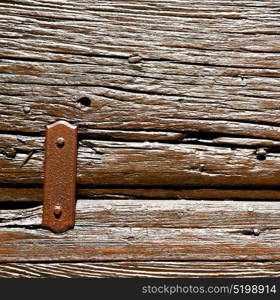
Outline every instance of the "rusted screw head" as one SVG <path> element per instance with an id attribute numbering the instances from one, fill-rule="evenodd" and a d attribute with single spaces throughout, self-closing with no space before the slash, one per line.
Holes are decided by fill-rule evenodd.
<path id="1" fill-rule="evenodd" d="M 9 149 L 8 149 L 4 151 L 4 154 L 9 158 L 15 158 L 16 154 L 16 150 L 13 148 Z"/>
<path id="2" fill-rule="evenodd" d="M 264 158 L 266 156 L 267 152 L 265 148 L 260 148 L 256 150 L 256 153 L 257 157 Z"/>
<path id="3" fill-rule="evenodd" d="M 57 219 L 60 218 L 61 214 L 62 214 L 62 210 L 61 206 L 55 206 L 54 209 L 53 214 L 54 212 L 54 215 Z"/>
<path id="4" fill-rule="evenodd" d="M 254 208 L 252 207 L 248 207 L 248 212 L 252 213 L 253 211 L 254 213 Z"/>
<path id="5" fill-rule="evenodd" d="M 23 107 L 23 112 L 27 114 L 28 113 L 31 111 L 31 108 L 27 106 Z"/>
<path id="6" fill-rule="evenodd" d="M 260 234 L 260 230 L 258 229 L 253 229 L 253 232 L 255 236 L 258 236 Z"/>
<path id="7" fill-rule="evenodd" d="M 58 139 L 57 137 L 56 144 L 59 148 L 62 148 L 64 146 L 65 142 L 64 138 L 63 137 L 59 137 Z"/>

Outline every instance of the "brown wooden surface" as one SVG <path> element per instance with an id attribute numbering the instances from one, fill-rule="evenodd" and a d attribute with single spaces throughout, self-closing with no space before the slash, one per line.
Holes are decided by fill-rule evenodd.
<path id="1" fill-rule="evenodd" d="M 0 113 L 2 118 L 0 128 L 0 184 L 36 184 L 42 181 L 43 136 L 46 125 L 58 119 L 65 119 L 79 126 L 80 139 L 78 183 L 87 185 L 194 186 L 270 186 L 277 187 L 279 182 L 279 145 L 280 141 L 279 124 L 279 52 L 278 1 L 240 1 L 233 4 L 227 1 L 148 1 L 137 3 L 133 1 L 57 1 L 43 1 L 6 1 L 0 4 L 1 25 L 0 48 Z M 256 150 L 260 147 L 267 147 L 267 157 L 257 157 Z"/>
<path id="2" fill-rule="evenodd" d="M 138 142 L 87 140 L 81 140 L 79 144 L 78 161 L 78 172 L 77 181 L 79 185 L 110 186 L 134 186 L 151 187 L 155 186 L 198 187 L 246 187 L 250 189 L 267 187 L 276 188 L 279 184 L 279 175 L 280 163 L 278 151 L 267 154 L 266 159 L 260 159 L 256 154 L 256 149 L 221 147 L 209 145 L 179 144 L 152 142 Z M 0 184 L 37 184 L 42 182 L 43 174 L 43 138 L 30 137 L 26 138 L 16 136 L 12 137 L 8 135 L 1 138 L 2 149 L 7 149 L 12 145 L 20 153 L 10 154 L 2 154 L 0 162 Z"/>
<path id="3" fill-rule="evenodd" d="M 245 201 L 240 203 L 233 201 L 206 201 L 176 200 L 163 201 L 127 200 L 83 200 L 77 202 L 77 216 L 75 228 L 62 234 L 55 234 L 40 228 L 41 220 L 41 206 L 25 209 L 8 209 L 1 212 L 0 237 L 3 242 L 0 247 L 0 262 L 23 261 L 120 261 L 133 260 L 137 261 L 166 260 L 184 260 L 247 261 L 280 260 L 280 216 L 280 202 L 265 202 Z"/>
<path id="4" fill-rule="evenodd" d="M 64 2 L 60 0 L 50 2 L 45 0 L 40 2 L 5 1 L 0 5 L 1 23 L 1 70 L 2 108 L 5 119 L 2 129 L 6 131 L 43 132 L 45 125 L 57 118 L 66 118 L 81 126 L 86 133 L 92 129 L 165 130 L 214 132 L 255 137 L 279 139 L 279 116 L 275 111 L 279 110 L 279 52 L 278 1 L 240 1 L 233 3 L 224 0 L 206 1 L 141 1 L 109 1 L 85 0 Z M 91 107 L 82 107 L 77 100 L 84 96 L 91 97 Z M 31 112 L 25 115 L 21 110 L 25 105 L 30 106 Z"/>
<path id="5" fill-rule="evenodd" d="M 280 148 L 280 120 L 279 1 L 228 1 L 224 0 L 126 1 L 75 0 L 33 1 L 8 0 L 0 2 L 0 262 L 26 262 L 26 264 L 0 264 L 0 276 L 70 276 L 150 276 L 279 276 L 280 246 L 279 202 Z M 44 140 L 45 126 L 59 119 L 66 120 L 79 127 L 78 168 L 78 217 L 75 229 L 60 236 L 41 229 L 41 208 L 36 206 L 42 199 Z M 78 261 L 74 266 L 62 261 Z M 228 199 L 239 201 L 219 201 Z"/>

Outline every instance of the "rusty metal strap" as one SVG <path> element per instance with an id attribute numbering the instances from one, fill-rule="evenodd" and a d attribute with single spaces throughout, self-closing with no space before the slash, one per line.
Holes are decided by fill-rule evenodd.
<path id="1" fill-rule="evenodd" d="M 58 121 L 53 124 L 48 126 L 46 131 L 45 150 L 44 181 L 44 189 L 43 212 L 42 227 L 50 230 L 56 233 L 60 233 L 66 231 L 74 226 L 75 218 L 76 190 L 77 160 L 77 127 L 65 121 Z"/>

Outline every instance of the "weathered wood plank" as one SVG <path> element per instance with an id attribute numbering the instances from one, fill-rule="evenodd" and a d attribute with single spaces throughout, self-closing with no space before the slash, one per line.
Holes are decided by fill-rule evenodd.
<path id="1" fill-rule="evenodd" d="M 217 186 L 221 187 L 252 186 L 278 186 L 280 133 L 279 128 L 279 53 L 278 1 L 240 1 L 233 4 L 226 1 L 157 1 L 151 0 L 140 3 L 132 1 L 66 1 L 38 1 L 6 1 L 0 4 L 0 70 L 0 185 L 11 184 L 37 184 L 42 182 L 43 137 L 46 125 L 58 119 L 65 119 L 79 126 L 81 137 L 79 152 L 79 168 L 78 183 L 87 185 L 158 186 Z M 260 159 L 255 152 L 258 147 L 267 147 L 268 155 Z"/>
<path id="2" fill-rule="evenodd" d="M 160 1 L 150 0 L 138 3 L 131 1 L 70 1 L 31 1 L 26 2 L 18 1 L 6 1 L 0 4 L 0 74 L 0 185 L 11 184 L 38 184 L 42 182 L 43 136 L 46 125 L 58 119 L 65 119 L 79 126 L 80 139 L 78 184 L 104 186 L 165 186 L 274 187 L 279 186 L 279 150 L 280 140 L 279 121 L 279 50 L 278 1 L 240 1 L 232 3 L 225 1 Z M 258 157 L 255 150 L 259 147 L 267 147 L 268 154 L 264 157 Z"/>
<path id="3" fill-rule="evenodd" d="M 161 278 L 184 278 L 204 278 L 247 277 L 280 277 L 280 262 L 222 262 L 200 261 L 176 262 L 169 261 L 165 262 L 156 261 L 148 262 L 126 261 L 128 262 L 98 262 L 92 263 L 88 262 L 70 263 L 4 263 L 0 264 L 0 278 L 83 278 L 87 277 L 102 278 L 131 278 L 135 277 L 148 278 L 154 277 Z"/>
<path id="4" fill-rule="evenodd" d="M 66 119 L 79 125 L 83 132 L 90 133 L 92 129 L 163 130 L 187 132 L 208 132 L 264 138 L 279 140 L 279 105 L 279 50 L 278 1 L 240 1 L 233 4 L 226 1 L 159 1 L 151 0 L 139 3 L 132 1 L 68 1 L 36 2 L 6 1 L 0 5 L 1 22 L 0 27 L 1 62 L 0 67 L 0 111 L 2 116 L 1 131 L 42 132 L 47 124 L 58 118 Z M 78 101 L 83 96 L 90 97 L 89 102 Z M 29 113 L 22 112 L 25 106 L 32 108 Z"/>
<path id="5" fill-rule="evenodd" d="M 221 202 L 176 200 L 163 202 L 159 201 L 97 200 L 95 201 L 78 201 L 77 210 L 77 219 L 75 228 L 63 234 L 54 234 L 40 228 L 41 218 L 41 208 L 1 210 L 0 237 L 3 242 L 0 246 L 0 261 L 4 262 L 23 261 L 116 261 L 135 260 L 141 261 L 156 260 L 236 260 L 265 260 L 276 261 L 280 259 L 279 249 L 280 233 L 280 202 L 239 202 L 225 201 Z"/>
<path id="6" fill-rule="evenodd" d="M 83 197 L 117 197 L 150 198 L 149 204 L 143 201 L 79 201 L 76 229 L 58 237 L 40 228 L 40 208 L 0 212 L 1 261 L 56 260 L 233 260 L 275 260 L 275 263 L 239 263 L 240 270 L 235 263 L 214 267 L 215 262 L 208 262 L 207 274 L 214 276 L 238 270 L 240 275 L 253 273 L 250 268 L 261 267 L 257 274 L 279 275 L 279 207 L 277 202 L 241 202 L 154 201 L 150 199 L 184 198 L 203 199 L 206 193 L 209 199 L 223 198 L 238 199 L 279 199 L 277 190 L 268 190 L 279 186 L 279 150 L 280 140 L 279 121 L 279 59 L 280 50 L 278 1 L 160 1 L 66 1 L 15 1 L 0 2 L 0 187 L 0 200 L 39 200 L 41 194 L 43 151 L 43 134 L 46 125 L 58 119 L 65 119 L 79 126 L 80 138 L 78 184 L 87 187 L 78 193 Z M 118 275 L 131 276 L 128 264 L 134 268 L 138 263 L 120 263 Z M 197 265 L 194 261 L 189 268 L 183 263 L 183 274 L 194 274 Z M 161 273 L 157 271 L 146 271 L 143 262 L 138 262 L 144 276 Z M 257 156 L 257 147 L 266 147 L 267 155 Z M 182 189 L 165 191 L 160 188 L 177 186 Z M 97 264 L 87 274 L 99 274 Z M 12 193 L 19 185 L 30 185 L 20 191 Z M 127 186 L 132 188 L 120 191 L 112 186 Z M 45 272 L 37 265 L 36 276 Z M 182 187 L 199 187 L 203 189 L 187 190 Z M 112 262 L 108 269 L 108 275 L 114 266 Z M 31 272 L 31 265 L 24 271 L 17 272 Z M 12 270 L 16 265 L 5 265 Z M 229 189 L 217 191 L 219 187 Z M 100 188 L 93 191 L 92 186 Z"/>
<path id="7" fill-rule="evenodd" d="M 78 162 L 78 173 L 77 180 L 78 184 L 101 186 L 131 186 L 154 187 L 158 186 L 197 187 L 235 187 L 240 186 L 253 188 L 270 187 L 278 187 L 279 183 L 280 155 L 275 149 L 270 149 L 265 156 L 259 157 L 257 153 L 257 148 L 232 148 L 226 145 L 207 145 L 196 143 L 142 142 L 110 141 L 82 139 L 79 143 Z M 0 184 L 35 184 L 42 183 L 43 171 L 43 137 L 37 137 L 10 135 L 0 135 Z"/>
<path id="8" fill-rule="evenodd" d="M 144 228 L 148 227 L 179 228 L 240 228 L 247 229 L 250 234 L 249 229 L 258 228 L 263 230 L 280 228 L 280 203 L 277 201 L 220 201 L 168 200 L 164 201 L 158 200 L 118 200 L 114 199 L 110 200 L 106 199 L 100 200 L 78 200 L 77 205 L 77 225 L 83 227 L 131 227 Z M 41 223 L 41 205 L 35 204 L 30 208 L 22 208 L 24 203 L 12 203 L 6 208 L 7 204 L 2 204 L 0 212 L 1 221 L 0 226 L 3 230 L 7 227 L 34 226 L 39 226 Z"/>

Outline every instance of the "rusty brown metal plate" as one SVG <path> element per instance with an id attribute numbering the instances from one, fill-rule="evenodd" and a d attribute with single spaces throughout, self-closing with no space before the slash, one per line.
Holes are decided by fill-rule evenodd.
<path id="1" fill-rule="evenodd" d="M 57 233 L 63 232 L 73 227 L 75 220 L 76 188 L 77 158 L 77 127 L 65 121 L 58 121 L 53 124 L 48 126 L 46 131 L 45 150 L 44 181 L 44 189 L 43 212 L 42 227 Z"/>

